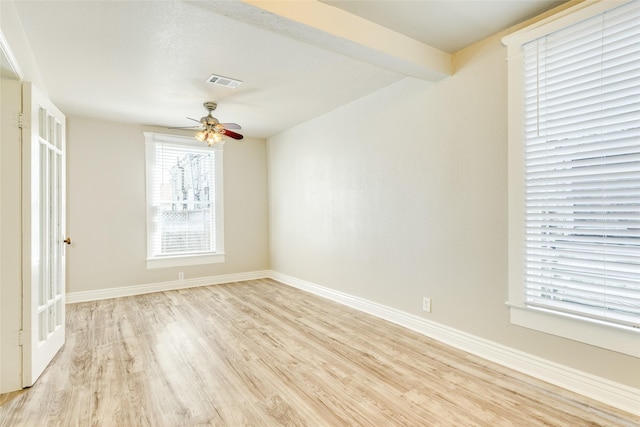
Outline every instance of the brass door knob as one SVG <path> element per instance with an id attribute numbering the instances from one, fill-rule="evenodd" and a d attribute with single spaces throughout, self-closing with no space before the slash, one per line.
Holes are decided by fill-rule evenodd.
<path id="1" fill-rule="evenodd" d="M 66 245 L 71 245 L 71 239 L 70 237 L 66 237 L 68 238 L 64 239 L 64 243 L 68 244 Z"/>

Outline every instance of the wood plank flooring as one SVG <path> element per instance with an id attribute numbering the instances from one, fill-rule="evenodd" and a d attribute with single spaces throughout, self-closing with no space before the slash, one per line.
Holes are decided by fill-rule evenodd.
<path id="1" fill-rule="evenodd" d="M 318 426 L 639 426 L 640 419 L 446 346 L 401 327 L 268 279 L 68 305 L 67 310 L 67 343 L 33 388 L 0 396 L 0 426 Z"/>

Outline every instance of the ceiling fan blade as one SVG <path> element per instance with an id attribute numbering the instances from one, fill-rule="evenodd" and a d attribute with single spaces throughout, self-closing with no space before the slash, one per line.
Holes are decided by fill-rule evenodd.
<path id="1" fill-rule="evenodd" d="M 188 119 L 196 122 L 201 123 L 200 120 L 194 119 L 195 118 L 185 117 Z"/>
<path id="2" fill-rule="evenodd" d="M 188 126 L 184 127 L 168 127 L 168 129 L 197 129 L 201 127 L 199 126 Z"/>
<path id="3" fill-rule="evenodd" d="M 227 129 L 223 129 L 221 133 L 226 136 L 228 136 L 234 139 L 239 140 L 243 139 L 243 135 L 240 134 L 229 130 Z"/>
<path id="4" fill-rule="evenodd" d="M 233 129 L 238 130 L 242 129 L 241 126 L 235 123 L 220 123 L 227 129 Z"/>

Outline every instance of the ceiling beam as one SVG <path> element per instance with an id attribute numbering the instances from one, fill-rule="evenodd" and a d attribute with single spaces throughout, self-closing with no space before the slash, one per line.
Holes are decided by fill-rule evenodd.
<path id="1" fill-rule="evenodd" d="M 313 0 L 296 1 L 240 0 L 206 3 L 210 7 L 221 14 L 286 36 L 313 45 L 357 59 L 409 76 L 429 81 L 438 81 L 452 74 L 452 55 L 369 21 L 332 6 Z"/>

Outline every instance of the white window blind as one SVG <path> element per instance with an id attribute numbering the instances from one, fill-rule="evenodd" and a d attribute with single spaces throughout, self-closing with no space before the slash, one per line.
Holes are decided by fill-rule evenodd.
<path id="1" fill-rule="evenodd" d="M 148 164 L 147 184 L 149 219 L 148 258 L 216 253 L 215 200 L 216 185 L 215 180 L 215 160 L 216 152 L 205 146 L 201 148 L 190 145 L 160 141 L 154 141 L 147 146 Z"/>
<path id="2" fill-rule="evenodd" d="M 527 305 L 633 327 L 640 328 L 640 1 L 634 1 L 523 45 L 525 88 L 525 273 L 524 300 Z"/>

